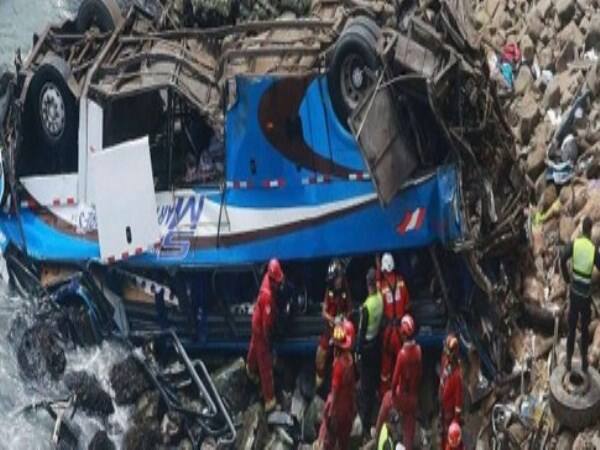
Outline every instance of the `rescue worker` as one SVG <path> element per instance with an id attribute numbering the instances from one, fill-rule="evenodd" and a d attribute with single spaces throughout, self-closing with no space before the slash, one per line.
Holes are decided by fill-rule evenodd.
<path id="1" fill-rule="evenodd" d="M 380 363 L 379 333 L 383 310 L 383 299 L 377 290 L 376 275 L 376 270 L 372 268 L 367 273 L 366 280 L 368 295 L 360 310 L 360 316 L 359 329 L 356 347 L 356 353 L 358 357 L 360 372 L 360 381 L 358 403 L 358 407 L 362 425 L 364 437 L 368 438 L 372 421 L 373 400 L 377 392 Z"/>
<path id="2" fill-rule="evenodd" d="M 456 421 L 452 421 L 447 431 L 448 439 L 445 447 L 441 447 L 445 450 L 464 450 L 464 445 L 462 439 L 462 431 L 459 422 L 455 420 Z"/>
<path id="3" fill-rule="evenodd" d="M 394 364 L 399 350 L 402 345 L 402 341 L 400 333 L 400 321 L 409 308 L 409 294 L 405 283 L 402 277 L 395 272 L 395 265 L 393 257 L 390 253 L 385 253 L 381 259 L 381 263 L 376 257 L 377 267 L 377 278 L 378 288 L 384 302 L 384 312 L 383 321 L 381 366 L 379 395 L 381 399 L 390 388 L 392 373 L 394 369 Z"/>
<path id="4" fill-rule="evenodd" d="M 459 358 L 459 343 L 457 338 L 454 334 L 450 333 L 446 338 L 441 359 L 440 382 L 439 389 L 440 411 L 441 443 L 441 448 L 445 450 L 448 436 L 448 430 L 453 421 L 460 421 L 463 403 L 463 381 L 462 370 Z"/>
<path id="5" fill-rule="evenodd" d="M 335 346 L 331 389 L 325 405 L 324 414 L 319 433 L 318 448 L 325 450 L 332 450 L 336 449 L 343 450 L 349 448 L 349 441 L 356 412 L 355 386 L 356 382 L 354 362 L 352 352 L 355 336 L 355 330 L 351 320 L 344 319 L 340 324 L 336 325 L 333 331 L 333 342 Z"/>
<path id="6" fill-rule="evenodd" d="M 400 417 L 396 409 L 392 408 L 389 414 L 388 420 L 383 425 L 380 433 L 378 437 L 377 450 L 396 450 L 401 441 L 400 430 Z"/>
<path id="7" fill-rule="evenodd" d="M 561 268 L 564 277 L 568 273 L 567 264 L 568 259 L 572 257 L 572 263 L 568 320 L 567 352 L 566 359 L 566 369 L 570 371 L 574 349 L 576 329 L 578 320 L 581 319 L 581 339 L 580 343 L 582 370 L 587 373 L 588 363 L 589 327 L 591 316 L 591 299 L 590 294 L 592 274 L 594 266 L 600 269 L 600 262 L 598 252 L 591 240 L 592 222 L 589 217 L 584 217 L 582 225 L 582 236 L 578 238 L 571 244 L 561 250 Z"/>
<path id="8" fill-rule="evenodd" d="M 406 450 L 412 450 L 415 432 L 418 395 L 422 374 L 422 355 L 421 348 L 413 338 L 415 331 L 415 324 L 413 319 L 409 314 L 402 317 L 400 330 L 405 341 L 397 356 L 391 388 L 383 398 L 376 426 L 376 435 L 379 436 L 383 424 L 387 419 L 393 406 L 402 414 L 403 424 L 403 442 Z"/>
<path id="9" fill-rule="evenodd" d="M 278 259 L 271 259 L 269 263 L 261 284 L 252 317 L 252 332 L 246 366 L 246 370 L 249 378 L 256 382 L 260 381 L 266 412 L 272 411 L 276 405 L 272 368 L 271 339 L 277 315 L 277 303 L 276 294 L 284 279 L 284 274 Z"/>
<path id="10" fill-rule="evenodd" d="M 317 348 L 315 361 L 316 371 L 316 385 L 317 389 L 322 385 L 325 375 L 327 362 L 330 354 L 329 353 L 331 334 L 336 322 L 349 317 L 352 307 L 348 284 L 346 279 L 342 262 L 338 259 L 333 259 L 329 265 L 327 277 L 328 286 L 326 291 L 322 309 L 322 315 L 325 321 L 325 328 L 320 338 L 319 344 Z"/>

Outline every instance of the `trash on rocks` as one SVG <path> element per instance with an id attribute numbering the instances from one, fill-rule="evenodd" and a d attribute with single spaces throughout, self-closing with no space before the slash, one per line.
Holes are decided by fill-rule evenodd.
<path id="1" fill-rule="evenodd" d="M 577 159 L 578 155 L 578 151 L 577 144 L 575 138 L 572 134 L 568 134 L 563 140 L 560 149 L 560 158 L 562 162 L 569 162 L 573 165 Z"/>
<path id="2" fill-rule="evenodd" d="M 268 415 L 267 420 L 268 425 L 275 425 L 292 427 L 294 424 L 294 422 L 291 415 L 285 412 L 281 411 L 273 411 Z"/>

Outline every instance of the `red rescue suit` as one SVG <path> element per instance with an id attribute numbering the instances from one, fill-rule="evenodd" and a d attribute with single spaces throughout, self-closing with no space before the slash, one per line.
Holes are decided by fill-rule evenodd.
<path id="1" fill-rule="evenodd" d="M 409 293 L 403 278 L 395 273 L 385 274 L 378 272 L 378 287 L 384 302 L 383 321 L 381 371 L 381 378 L 379 394 L 381 399 L 391 386 L 391 377 L 397 355 L 402 345 L 402 340 L 400 332 L 400 321 L 409 308 Z"/>
<path id="2" fill-rule="evenodd" d="M 442 448 L 446 448 L 447 440 L 447 435 L 450 425 L 454 419 L 459 420 L 463 405 L 463 380 L 461 367 L 457 359 L 452 360 L 447 357 L 447 355 L 443 354 L 441 364 L 440 382 L 439 391 L 441 424 L 442 444 Z"/>
<path id="3" fill-rule="evenodd" d="M 259 373 L 264 402 L 267 406 L 274 402 L 274 388 L 272 368 L 272 359 L 270 338 L 274 326 L 276 315 L 276 300 L 274 294 L 271 290 L 269 275 L 265 273 L 254 309 L 252 319 L 252 333 L 247 360 L 248 370 L 254 374 Z"/>
<path id="4" fill-rule="evenodd" d="M 344 280 L 344 287 L 340 290 L 327 289 L 324 300 L 324 307 L 325 311 L 329 316 L 334 317 L 341 315 L 348 318 L 352 310 L 352 303 L 347 284 Z M 325 375 L 326 364 L 328 359 L 332 329 L 331 323 L 326 323 L 325 329 L 320 338 L 316 356 L 316 375 L 322 380 Z"/>
<path id="5" fill-rule="evenodd" d="M 402 415 L 403 421 L 403 433 L 404 445 L 407 450 L 412 450 L 414 439 L 416 423 L 416 415 L 418 403 L 418 393 L 421 381 L 422 373 L 422 356 L 421 347 L 414 341 L 406 341 L 402 347 L 397 356 L 392 383 L 392 387 L 384 396 L 377 421 L 376 430 L 378 436 L 384 423 L 388 418 L 391 407 L 395 407 L 398 412 Z"/>
<path id="6" fill-rule="evenodd" d="M 323 450 L 344 450 L 349 448 L 349 442 L 353 424 L 356 413 L 356 384 L 354 363 L 352 355 L 349 351 L 344 351 L 334 358 L 332 373 L 332 384 L 331 391 L 327 399 L 325 406 L 324 414 L 319 433 L 319 441 Z"/>
<path id="7" fill-rule="evenodd" d="M 445 447 L 444 448 L 443 446 L 444 450 L 465 450 L 465 448 L 463 442 L 461 441 L 459 445 L 454 447 L 451 447 L 450 444 L 446 443 Z"/>

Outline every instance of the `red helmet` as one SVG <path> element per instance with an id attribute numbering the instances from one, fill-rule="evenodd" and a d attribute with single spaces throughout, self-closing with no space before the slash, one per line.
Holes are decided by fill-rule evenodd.
<path id="1" fill-rule="evenodd" d="M 333 331 L 333 336 L 334 344 L 339 347 L 345 350 L 351 349 L 354 343 L 355 333 L 355 329 L 353 324 L 349 319 L 344 319 L 341 324 L 336 326 Z"/>
<path id="2" fill-rule="evenodd" d="M 453 421 L 450 425 L 448 431 L 448 442 L 451 448 L 457 448 L 461 444 L 462 438 L 462 433 L 460 425 L 457 421 Z"/>
<path id="3" fill-rule="evenodd" d="M 458 354 L 459 347 L 459 343 L 457 337 L 453 333 L 449 333 L 446 338 L 445 343 L 445 349 L 446 353 L 450 355 L 455 356 Z"/>
<path id="4" fill-rule="evenodd" d="M 283 281 L 284 275 L 280 264 L 278 260 L 274 258 L 269 261 L 268 266 L 267 272 L 269 277 L 270 278 L 277 283 L 281 283 Z"/>
<path id="5" fill-rule="evenodd" d="M 415 330 L 415 323 L 413 317 L 408 314 L 407 314 L 402 317 L 400 327 L 400 331 L 402 335 L 406 337 L 410 337 L 414 334 Z"/>

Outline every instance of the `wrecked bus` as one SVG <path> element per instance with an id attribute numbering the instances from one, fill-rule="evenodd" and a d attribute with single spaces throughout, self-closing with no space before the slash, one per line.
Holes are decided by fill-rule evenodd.
<path id="1" fill-rule="evenodd" d="M 497 286 L 503 277 L 482 263 L 516 241 L 521 233 L 523 192 L 496 105 L 493 88 L 473 68 L 477 60 L 461 25 L 446 19 L 457 49 L 439 45 L 439 34 L 423 27 L 418 18 L 407 22 L 427 39 L 412 40 L 400 31 L 380 27 L 376 15 L 363 15 L 328 1 L 316 18 L 254 22 L 209 29 L 172 29 L 136 6 L 123 15 L 112 1 L 86 1 L 76 18 L 41 33 L 25 61 L 17 58 L 16 71 L 3 96 L 9 106 L 3 116 L 3 190 L 0 223 L 2 249 L 13 284 L 47 292 L 58 302 L 83 311 L 99 331 L 108 322 L 120 332 L 174 328 L 188 347 L 240 350 L 246 347 L 250 333 L 250 313 L 265 261 L 274 256 L 282 260 L 287 279 L 280 351 L 312 351 L 323 326 L 320 315 L 326 267 L 331 257 L 345 258 L 355 304 L 365 298 L 364 275 L 377 252 L 392 251 L 407 282 L 421 342 L 437 342 L 451 321 L 469 337 L 465 319 L 471 317 L 488 337 L 493 326 L 474 306 L 477 298 L 509 294 Z M 506 138 L 506 153 L 497 152 L 499 136 Z M 456 19 L 450 9 L 442 8 L 440 15 Z M 450 114 L 454 107 L 473 114 Z"/>

